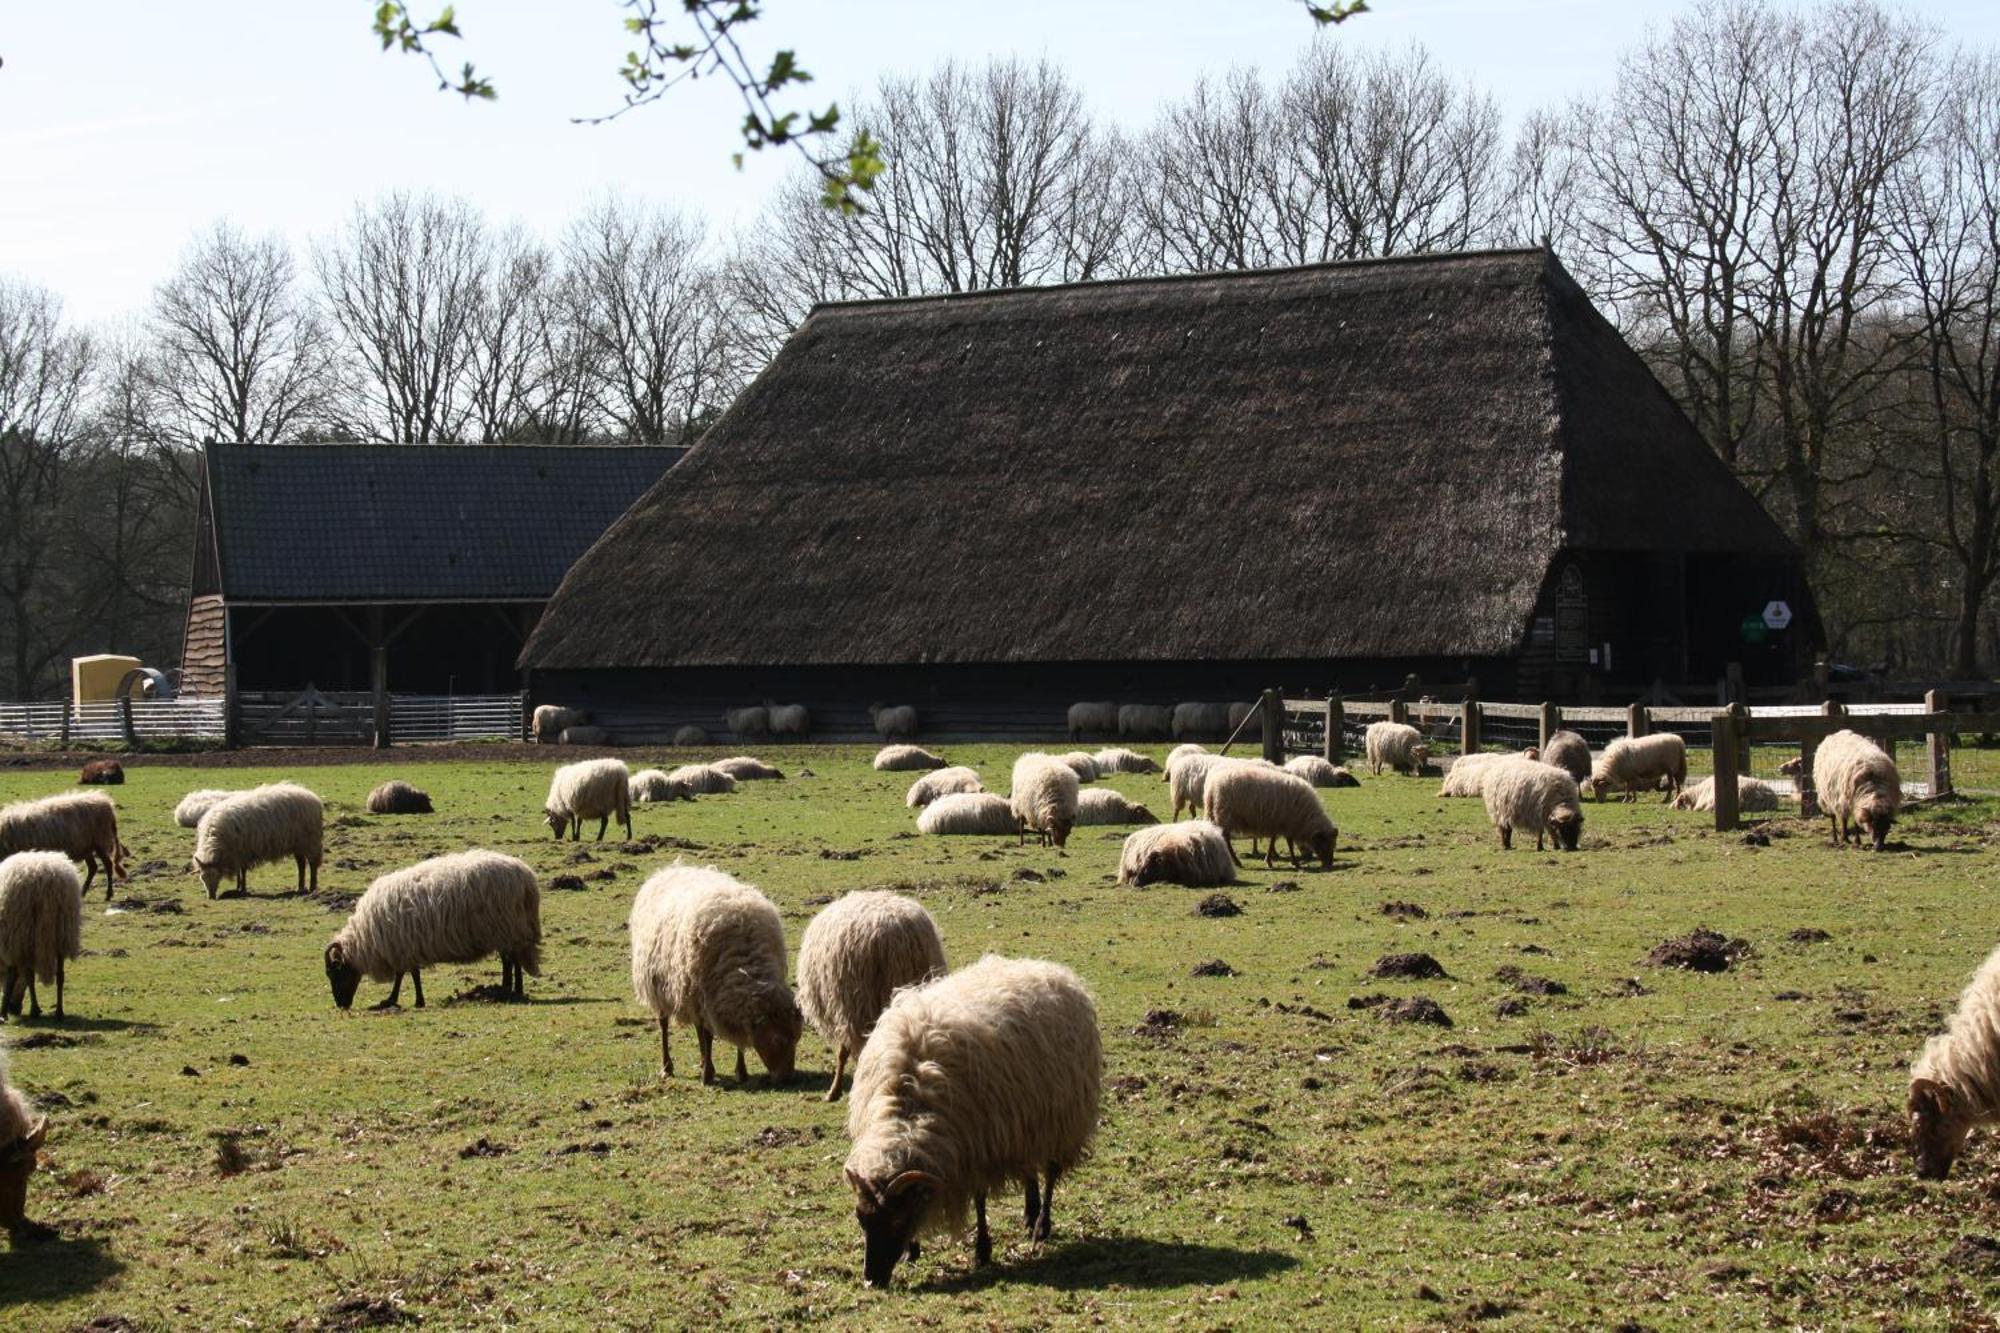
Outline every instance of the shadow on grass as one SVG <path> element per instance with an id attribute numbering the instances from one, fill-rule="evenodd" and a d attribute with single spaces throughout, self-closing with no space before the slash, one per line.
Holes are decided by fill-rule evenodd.
<path id="1" fill-rule="evenodd" d="M 82 1016 L 72 1013 L 57 1019 L 46 1007 L 40 1017 L 13 1016 L 4 1020 L 5 1028 L 58 1034 L 65 1033 L 120 1032 L 144 1033 L 157 1030 L 158 1025 L 151 1022 Z M 30 1049 L 39 1044 L 31 1039 L 17 1037 L 11 1044 Z"/>
<path id="2" fill-rule="evenodd" d="M 0 1253 L 0 1291 L 7 1292 L 9 1302 L 39 1303 L 58 1301 L 90 1292 L 118 1275 L 126 1266 L 96 1237 L 54 1238 L 39 1240 L 18 1240 L 7 1250 Z"/>
<path id="3" fill-rule="evenodd" d="M 1092 1238 L 1045 1248 L 1040 1254 L 1019 1263 L 1000 1263 L 943 1277 L 925 1284 L 926 1289 L 951 1292 L 980 1290 L 996 1284 L 1031 1284 L 1065 1290 L 1096 1289 L 1113 1283 L 1140 1289 L 1160 1289 L 1251 1280 L 1272 1276 L 1299 1266 L 1297 1258 L 1279 1252 L 1115 1236 Z"/>

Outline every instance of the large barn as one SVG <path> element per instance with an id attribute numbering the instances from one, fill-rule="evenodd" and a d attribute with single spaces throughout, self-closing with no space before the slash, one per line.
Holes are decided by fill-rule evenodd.
<path id="1" fill-rule="evenodd" d="M 537 699 L 577 703 L 629 740 L 663 735 L 682 720 L 714 727 L 725 704 L 806 702 L 821 733 L 863 732 L 870 701 L 915 704 L 939 734 L 1052 729 L 1071 700 L 1241 699 L 1270 684 L 1316 693 L 1477 679 L 1483 698 L 1627 698 L 1655 682 L 1712 682 L 1737 662 L 1751 684 L 1795 680 L 1821 635 L 1796 548 L 1710 450 L 1643 363 L 1547 250 L 1521 250 L 819 306 L 685 460 L 617 521 L 569 572 L 522 654 Z M 1793 613 L 1781 631 L 1746 627 L 1772 601 Z"/>
<path id="2" fill-rule="evenodd" d="M 183 693 L 219 696 L 232 665 L 241 690 L 371 690 L 379 655 L 391 689 L 422 693 L 487 693 L 519 689 L 516 659 L 543 606 L 574 559 L 686 452 L 680 448 L 337 444 L 280 446 L 215 443 L 205 447 L 197 511 L 196 544 L 181 671 Z"/>

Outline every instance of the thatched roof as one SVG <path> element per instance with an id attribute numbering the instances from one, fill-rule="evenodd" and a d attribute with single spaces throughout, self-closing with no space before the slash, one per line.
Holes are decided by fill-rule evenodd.
<path id="1" fill-rule="evenodd" d="M 629 510 L 571 569 L 522 656 L 535 669 L 774 664 L 1504 656 L 1517 650 L 1554 555 L 1565 547 L 1788 553 L 1791 546 L 1549 253 L 1533 250 L 820 306 L 681 465 Z"/>

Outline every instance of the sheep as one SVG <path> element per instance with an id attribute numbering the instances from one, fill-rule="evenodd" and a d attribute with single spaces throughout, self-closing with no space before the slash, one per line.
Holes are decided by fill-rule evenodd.
<path id="1" fill-rule="evenodd" d="M 1222 829 L 1204 820 L 1191 820 L 1143 828 L 1126 837 L 1121 853 L 1118 882 L 1143 887 L 1158 881 L 1193 887 L 1207 887 L 1236 883 L 1235 862 Z"/>
<path id="2" fill-rule="evenodd" d="M 1229 731 L 1229 705 L 1217 703 L 1182 702 L 1174 705 L 1171 714 L 1171 733 L 1175 739 L 1180 740 L 1199 735 L 1226 737 Z"/>
<path id="3" fill-rule="evenodd" d="M 922 808 L 943 797 L 956 794 L 984 793 L 984 787 L 976 771 L 968 767 L 951 767 L 932 771 L 919 778 L 911 785 L 906 796 L 906 806 L 910 808 Z"/>
<path id="4" fill-rule="evenodd" d="M 548 704 L 537 706 L 532 715 L 532 731 L 534 742 L 546 744 L 557 743 L 565 730 L 588 723 L 590 714 L 585 710 Z"/>
<path id="5" fill-rule="evenodd" d="M 514 999 L 525 999 L 525 974 L 540 975 L 540 892 L 533 869 L 519 859 L 481 848 L 429 858 L 377 878 L 361 896 L 347 922 L 334 936 L 324 952 L 325 970 L 338 1008 L 350 1009 L 361 978 L 392 982 L 390 994 L 373 1008 L 397 1008 L 404 973 L 413 980 L 416 1008 L 426 1007 L 420 969 L 441 964 L 472 964 L 497 953 L 502 965 L 501 994 Z"/>
<path id="6" fill-rule="evenodd" d="M 367 799 L 367 808 L 373 814 L 434 814 L 432 801 L 427 793 L 401 780 L 391 780 L 374 787 Z"/>
<path id="7" fill-rule="evenodd" d="M 56 986 L 54 1017 L 64 1018 L 65 962 L 81 956 L 82 887 L 72 861 L 61 852 L 31 851 L 0 858 L 0 1016 L 19 1016 L 24 991 L 29 1002 L 29 1017 L 41 1016 L 35 981 Z"/>
<path id="8" fill-rule="evenodd" d="M 1538 850 L 1544 850 L 1546 840 L 1551 839 L 1563 850 L 1576 851 L 1583 821 L 1580 792 L 1575 781 L 1566 771 L 1524 756 L 1504 756 L 1484 770 L 1482 793 L 1487 814 L 1498 831 L 1502 850 L 1511 850 L 1513 831 L 1534 829 Z"/>
<path id="9" fill-rule="evenodd" d="M 1625 802 L 1637 802 L 1639 791 L 1655 789 L 1664 778 L 1670 788 L 1668 800 L 1684 786 L 1687 770 L 1685 741 L 1672 732 L 1637 737 L 1618 737 L 1596 756 L 1589 781 L 1596 801 L 1603 802 L 1607 790 L 1621 788 Z"/>
<path id="10" fill-rule="evenodd" d="M 198 826 L 201 818 L 210 808 L 238 792 L 234 790 L 212 789 L 199 789 L 186 794 L 175 807 L 174 816 L 176 824 L 183 828 L 193 829 Z"/>
<path id="11" fill-rule="evenodd" d="M 1249 739 L 1261 738 L 1263 730 L 1260 706 L 1254 703 L 1239 703 L 1227 704 L 1227 719 L 1228 733 L 1232 738 Z M 1252 722 L 1246 728 L 1245 722 Z"/>
<path id="12" fill-rule="evenodd" d="M 785 981 L 786 955 L 783 925 L 776 907 L 758 890 L 712 867 L 693 867 L 678 861 L 648 878 L 635 896 L 628 923 L 631 941 L 631 973 L 635 995 L 659 1020 L 663 1079 L 674 1073 L 669 1044 L 670 1022 L 696 1027 L 704 1085 L 717 1082 L 711 1047 L 716 1036 L 737 1046 L 736 1076 L 740 1084 L 748 1078 L 742 1049 L 754 1046 L 774 1081 L 790 1078 L 804 1019 Z"/>
<path id="13" fill-rule="evenodd" d="M 1417 775 L 1429 758 L 1429 748 L 1421 732 L 1407 724 L 1380 720 L 1369 725 L 1364 734 L 1365 754 L 1372 774 L 1378 776 L 1385 765 L 1396 772 Z"/>
<path id="14" fill-rule="evenodd" d="M 982 1266 L 992 1259 L 985 1205 L 989 1192 L 1019 1181 L 1026 1186 L 1026 1221 L 1032 1240 L 1049 1238 L 1053 1187 L 1086 1157 L 1096 1130 L 1103 1062 L 1095 1001 L 1075 974 L 1056 963 L 988 956 L 957 972 L 895 995 L 857 1061 L 847 1126 L 852 1146 L 844 1167 L 865 1239 L 864 1279 L 870 1286 L 887 1286 L 896 1263 L 926 1233 L 963 1230 L 968 1202 L 977 1216 L 975 1258 Z"/>
<path id="15" fill-rule="evenodd" d="M 1115 702 L 1097 701 L 1073 703 L 1067 711 L 1067 725 L 1069 737 L 1073 742 L 1083 739 L 1085 733 L 1108 735 L 1119 734 L 1119 707 Z"/>
<path id="16" fill-rule="evenodd" d="M 1081 783 L 1095 782 L 1100 775 L 1093 756 L 1084 751 L 1073 751 L 1055 757 L 1058 762 L 1068 767 L 1074 772 Z"/>
<path id="17" fill-rule="evenodd" d="M 209 899 L 216 899 L 220 880 L 233 876 L 238 895 L 247 893 L 247 872 L 249 868 L 290 857 L 297 863 L 297 893 L 307 893 L 309 870 L 311 891 L 317 892 L 317 875 L 323 856 L 324 808 L 319 796 L 296 784 L 276 783 L 237 793 L 209 808 L 198 823 L 190 869 L 201 877 Z"/>
<path id="18" fill-rule="evenodd" d="M 1265 839 L 1265 868 L 1275 865 L 1276 841 L 1280 837 L 1317 855 L 1325 867 L 1331 869 L 1338 831 L 1314 787 L 1294 775 L 1249 764 L 1233 764 L 1216 768 L 1208 774 L 1203 795 L 1203 817 L 1223 830 L 1229 852 L 1234 861 L 1233 836 L 1242 835 Z"/>
<path id="19" fill-rule="evenodd" d="M 1165 762 L 1165 769 L 1170 771 L 1176 761 L 1187 755 L 1208 753 L 1205 746 L 1197 743 L 1184 743 L 1176 746 L 1170 751 Z"/>
<path id="20" fill-rule="evenodd" d="M 582 725 L 565 728 L 558 739 L 563 746 L 601 746 L 608 745 L 611 739 L 610 734 L 604 727 L 593 725 Z"/>
<path id="21" fill-rule="evenodd" d="M 124 876 L 126 850 L 119 840 L 115 805 L 109 796 L 95 792 L 66 792 L 55 796 L 12 804 L 0 809 L 0 857 L 31 850 L 58 851 L 85 865 L 86 872 L 81 891 L 87 893 L 101 863 L 106 875 L 106 899 L 110 898 L 115 880 Z"/>
<path id="22" fill-rule="evenodd" d="M 874 702 L 869 706 L 868 711 L 873 726 L 879 736 L 886 739 L 914 737 L 918 730 L 918 714 L 914 707 L 907 705 L 889 706 Z"/>
<path id="23" fill-rule="evenodd" d="M 770 718 L 768 708 L 761 706 L 727 709 L 723 716 L 724 726 L 738 739 L 761 738 L 770 735 Z"/>
<path id="24" fill-rule="evenodd" d="M 1286 761 L 1282 767 L 1285 771 L 1303 779 L 1316 788 L 1328 788 L 1358 785 L 1344 768 L 1337 767 L 1318 755 L 1298 755 Z M 1343 776 L 1347 778 L 1345 782 L 1341 780 Z"/>
<path id="25" fill-rule="evenodd" d="M 1738 775 L 1738 809 L 1745 812 L 1764 812 L 1780 809 L 1779 792 L 1769 784 L 1759 779 Z M 1673 808 L 1712 813 L 1715 808 L 1715 779 L 1711 776 L 1690 783 L 1672 797 Z"/>
<path id="26" fill-rule="evenodd" d="M 1460 756 L 1451 763 L 1443 778 L 1443 784 L 1436 795 L 1441 798 L 1482 796 L 1485 776 L 1494 764 L 1508 758 L 1536 759 L 1537 751 L 1532 748 L 1522 752 L 1477 752 Z"/>
<path id="27" fill-rule="evenodd" d="M 1151 774 L 1161 772 L 1161 765 L 1150 757 L 1125 748 L 1108 748 L 1096 752 L 1092 757 L 1101 776 L 1117 773 Z"/>
<path id="28" fill-rule="evenodd" d="M 875 755 L 871 766 L 877 771 L 909 771 L 942 769 L 947 766 L 947 761 L 942 757 L 919 746 L 907 744 L 892 744 L 882 748 Z"/>
<path id="29" fill-rule="evenodd" d="M 1092 787 L 1079 792 L 1076 825 L 1154 824 L 1159 821 L 1149 810 L 1112 789 Z"/>
<path id="30" fill-rule="evenodd" d="M 1125 704 L 1118 709 L 1117 733 L 1123 738 L 1146 739 L 1164 739 L 1172 733 L 1172 718 L 1170 710 L 1163 706 L 1155 705 Z"/>
<path id="31" fill-rule="evenodd" d="M 1244 766 L 1276 769 L 1260 758 L 1252 760 L 1214 754 L 1204 751 L 1170 758 L 1166 772 L 1173 804 L 1173 816 L 1178 819 L 1183 808 L 1198 817 L 1202 809 L 1206 782 L 1209 774 L 1223 767 Z"/>
<path id="32" fill-rule="evenodd" d="M 923 983 L 947 972 L 946 958 L 936 924 L 922 905 L 910 898 L 880 890 L 851 892 L 824 908 L 807 927 L 800 941 L 797 964 L 797 1001 L 806 1021 L 835 1048 L 835 1068 L 825 1101 L 838 1101 L 848 1059 L 859 1054 L 880 1015 L 898 989 Z"/>
<path id="33" fill-rule="evenodd" d="M 702 746 L 708 744 L 708 736 L 705 730 L 698 726 L 690 724 L 681 726 L 673 733 L 672 744 L 676 747 L 685 748 Z"/>
<path id="34" fill-rule="evenodd" d="M 1911 1068 L 1907 1105 L 1917 1176 L 1927 1180 L 1946 1179 L 1972 1128 L 2000 1121 L 2000 948 L 1987 957 L 1961 993 L 1944 1033 L 1928 1037 Z"/>
<path id="35" fill-rule="evenodd" d="M 785 776 L 782 771 L 752 756 L 742 755 L 714 761 L 709 766 L 738 782 L 761 780 L 782 780 Z"/>
<path id="36" fill-rule="evenodd" d="M 1840 847 L 1851 841 L 1858 844 L 1864 831 L 1870 836 L 1874 851 L 1883 851 L 1901 803 L 1901 781 L 1894 759 L 1868 738 L 1845 728 L 1826 737 L 1819 743 L 1813 761 L 1813 779 L 1817 800 L 1831 822 L 1833 843 Z"/>
<path id="37" fill-rule="evenodd" d="M 38 1117 L 25 1096 L 11 1086 L 4 1047 L 0 1047 L 0 1224 L 8 1229 L 16 1246 L 32 1235 L 46 1230 L 26 1220 L 26 1199 L 28 1183 L 37 1163 L 37 1156 L 46 1139 L 47 1121 L 45 1116 Z"/>
<path id="38" fill-rule="evenodd" d="M 125 781 L 124 771 L 119 761 L 112 759 L 96 759 L 87 762 L 83 767 L 78 778 L 78 785 L 122 785 Z"/>
<path id="39" fill-rule="evenodd" d="M 1029 830 L 1037 832 L 1040 844 L 1062 848 L 1075 823 L 1080 785 L 1076 772 L 1056 758 L 1036 751 L 1019 756 L 1013 769 L 1009 800 L 1018 828 L 1021 844 Z"/>
<path id="40" fill-rule="evenodd" d="M 736 789 L 736 779 L 710 765 L 681 765 L 665 775 L 669 789 L 684 790 L 695 795 L 729 794 Z"/>
<path id="41" fill-rule="evenodd" d="M 1581 735 L 1569 730 L 1558 730 L 1550 735 L 1539 756 L 1541 761 L 1563 769 L 1581 785 L 1589 779 L 1593 769 L 1593 760 L 1588 744 Z"/>
<path id="42" fill-rule="evenodd" d="M 802 738 L 808 735 L 810 727 L 810 715 L 806 705 L 792 704 L 783 705 L 767 702 L 770 730 L 773 736 L 782 738 L 788 736 Z"/>
<path id="43" fill-rule="evenodd" d="M 916 820 L 919 833 L 942 836 L 963 835 L 1002 835 L 1020 829 L 1010 800 L 990 793 L 953 793 L 939 797 L 923 809 Z"/>
<path id="44" fill-rule="evenodd" d="M 631 777 L 627 786 L 632 804 L 682 800 L 691 801 L 695 798 L 692 786 L 688 781 L 678 781 L 659 768 L 644 769 Z"/>
<path id="45" fill-rule="evenodd" d="M 622 760 L 602 758 L 565 765 L 554 772 L 545 805 L 545 821 L 559 842 L 567 832 L 572 841 L 580 840 L 581 827 L 589 818 L 598 818 L 600 825 L 596 840 L 602 842 L 610 821 L 615 818 L 624 828 L 626 840 L 632 839 L 630 804 L 630 771 Z"/>

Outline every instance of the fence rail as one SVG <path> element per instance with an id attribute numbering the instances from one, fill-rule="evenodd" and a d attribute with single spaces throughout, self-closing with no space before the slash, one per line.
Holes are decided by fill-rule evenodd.
<path id="1" fill-rule="evenodd" d="M 113 741 L 129 744 L 162 739 L 222 739 L 226 731 L 226 707 L 223 699 L 178 698 L 167 700 L 130 699 L 76 703 L 0 703 L 0 737 L 18 743 L 60 743 Z"/>
<path id="2" fill-rule="evenodd" d="M 112 742 L 134 746 L 150 741 L 185 739 L 230 743 L 295 746 L 371 744 L 391 740 L 416 743 L 519 738 L 523 732 L 524 696 L 520 694 L 465 696 L 389 695 L 385 714 L 372 693 L 321 692 L 309 686 L 304 691 L 236 694 L 232 719 L 230 701 L 220 698 L 183 697 L 167 700 L 124 699 L 111 701 L 0 703 L 0 741 L 21 744 Z"/>

